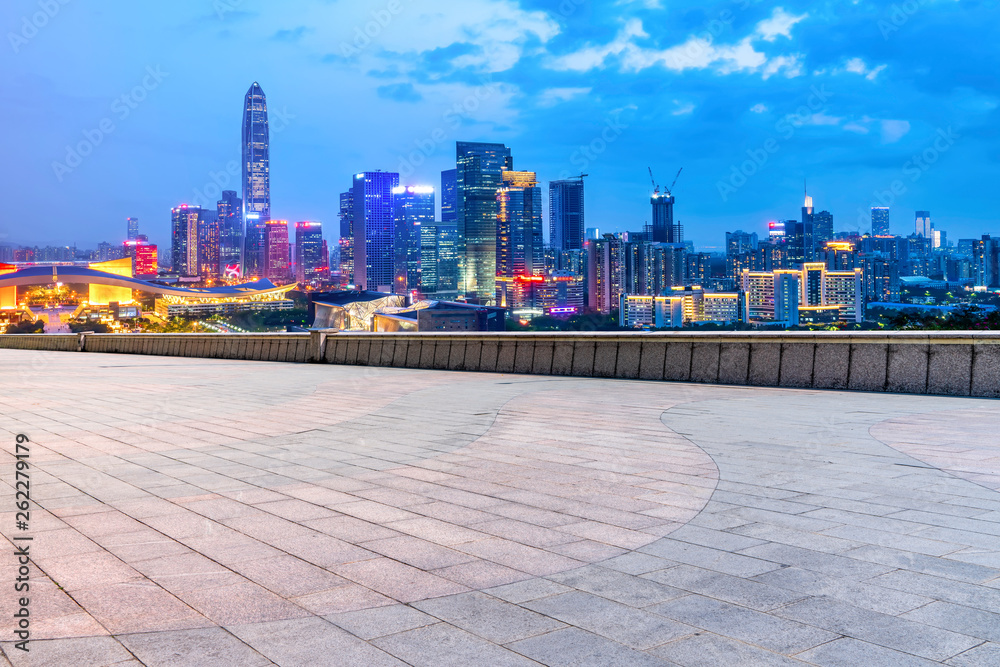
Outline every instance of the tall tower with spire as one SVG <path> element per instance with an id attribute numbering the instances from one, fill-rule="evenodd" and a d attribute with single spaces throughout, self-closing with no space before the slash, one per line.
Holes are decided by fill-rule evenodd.
<path id="1" fill-rule="evenodd" d="M 270 203 L 269 158 L 269 133 L 266 97 L 260 85 L 255 81 L 246 93 L 242 126 L 242 166 L 243 216 L 246 226 L 243 269 L 244 275 L 260 275 L 263 268 L 263 255 L 265 247 L 265 223 L 271 218 Z"/>

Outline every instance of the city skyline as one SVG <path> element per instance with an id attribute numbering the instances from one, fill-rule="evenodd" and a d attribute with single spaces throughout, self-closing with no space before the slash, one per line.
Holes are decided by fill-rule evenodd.
<path id="1" fill-rule="evenodd" d="M 271 102 L 274 215 L 293 220 L 317 220 L 334 229 L 339 203 L 327 184 L 363 170 L 399 171 L 406 182 L 436 184 L 456 141 L 503 142 L 545 183 L 588 171 L 588 225 L 612 232 L 639 229 L 649 220 L 647 166 L 665 183 L 680 166 L 686 169 L 676 189 L 675 217 L 699 247 L 721 248 L 722 233 L 736 229 L 762 231 L 768 221 L 791 217 L 804 176 L 819 208 L 832 211 L 837 229 L 858 229 L 878 190 L 895 197 L 893 233 L 908 233 L 912 211 L 930 210 L 952 239 L 994 232 L 988 185 L 996 176 L 987 126 L 997 107 L 992 93 L 966 72 L 925 72 L 919 84 L 896 79 L 904 60 L 920 75 L 944 48 L 953 54 L 995 30 L 975 6 L 958 11 L 944 2 L 923 6 L 898 26 L 870 5 L 860 3 L 831 18 L 801 2 L 775 8 L 716 3 L 698 8 L 627 3 L 617 18 L 604 6 L 575 4 L 567 15 L 541 5 L 476 1 L 453 17 L 448 28 L 416 45 L 402 30 L 431 16 L 435 8 L 406 6 L 362 49 L 351 41 L 374 19 L 365 8 L 314 5 L 307 25 L 294 25 L 257 2 L 227 3 L 228 12 L 180 2 L 168 18 L 152 8 L 129 9 L 136 29 L 124 40 L 91 52 L 84 63 L 65 56 L 81 35 L 67 24 L 81 19 L 99 33 L 115 26 L 93 22 L 97 9 L 67 4 L 37 36 L 2 57 L 15 58 L 19 69 L 4 68 L 10 96 L 1 107 L 22 130 L 11 142 L 26 166 L 7 175 L 15 192 L 3 242 L 89 244 L 118 236 L 122 218 L 139 217 L 153 242 L 165 245 L 169 210 L 182 203 L 213 206 L 218 197 L 195 201 L 208 188 L 239 190 L 239 157 L 235 148 L 232 98 L 259 80 Z M 153 28 L 166 35 L 212 36 L 230 49 L 216 53 L 212 70 L 176 57 Z M 501 12 L 522 30 L 505 53 L 487 14 Z M 859 32 L 838 52 L 808 47 L 822 30 Z M 77 165 L 65 149 L 95 137 L 105 115 L 114 126 Z M 373 111 L 360 115 L 357 105 L 332 105 L 314 83 L 322 79 Z M 962 39 L 916 40 L 942 23 L 973 31 Z M 95 78 L 95 61 L 112 58 L 119 48 L 132 48 L 136 56 Z M 683 44 L 703 56 L 697 65 L 658 57 Z M 950 113 L 919 111 L 906 101 L 938 99 Z M 755 56 L 747 63 L 724 54 L 744 39 Z M 475 49 L 455 36 L 461 27 L 481 27 Z M 64 100 L 39 126 L 28 110 Z M 238 39 L 267 43 L 266 54 L 233 47 Z M 203 103 L 177 107 L 178 88 Z M 426 71 L 400 64 L 399 53 L 410 53 Z M 12 25 L 33 5 L 14 2 Z M 448 110 L 467 101 L 472 109 L 444 118 Z M 602 151 L 589 157 L 579 147 L 593 141 Z M 31 202 L 44 194 L 49 205 L 40 214 Z M 373 141 L 372 127 L 385 126 L 384 140 Z M 632 91 L 632 98 L 611 91 L 618 85 Z M 324 36 L 328 53 L 315 52 Z M 919 162 L 928 150 L 934 164 Z M 904 192 L 891 195 L 895 179 Z M 341 44 L 359 51 L 344 56 Z"/>

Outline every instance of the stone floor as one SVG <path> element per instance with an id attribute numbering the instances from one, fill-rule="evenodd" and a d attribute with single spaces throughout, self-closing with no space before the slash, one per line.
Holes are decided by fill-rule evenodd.
<path id="1" fill-rule="evenodd" d="M 7 542 L 0 563 L 0 664 L 27 665 L 407 665 L 699 666 L 738 665 L 999 665 L 1000 646 L 1000 403 L 988 400 L 347 367 L 0 350 L 0 531 Z M 14 437 L 21 432 L 31 438 L 31 652 L 15 650 L 13 640 Z"/>

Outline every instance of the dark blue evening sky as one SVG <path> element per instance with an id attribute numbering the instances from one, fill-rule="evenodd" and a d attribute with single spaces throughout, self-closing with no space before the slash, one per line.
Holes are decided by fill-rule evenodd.
<path id="1" fill-rule="evenodd" d="M 542 181 L 587 172 L 587 226 L 609 231 L 638 230 L 649 217 L 649 166 L 663 185 L 682 167 L 675 209 L 688 237 L 703 247 L 720 247 L 725 230 L 765 230 L 767 220 L 797 217 L 806 177 L 817 208 L 833 211 L 836 228 L 867 231 L 867 207 L 891 200 L 893 232 L 910 234 L 916 209 L 927 209 L 950 240 L 998 231 L 1000 22 L 997 1 L 805 2 L 622 0 L 615 2 L 515 0 L 291 0 L 283 2 L 256 0 L 7 0 L 0 11 L 0 74 L 4 200 L 0 221 L 0 242 L 92 246 L 101 240 L 121 241 L 127 216 L 138 216 L 152 240 L 166 244 L 172 205 L 217 199 L 216 179 L 237 190 L 242 95 L 258 80 L 268 97 L 271 121 L 272 213 L 276 218 L 321 220 L 335 238 L 338 198 L 355 172 L 380 169 L 403 172 L 402 182 L 439 184 L 439 170 L 453 167 L 455 140 L 503 141 L 513 150 L 515 168 L 537 171 Z"/>

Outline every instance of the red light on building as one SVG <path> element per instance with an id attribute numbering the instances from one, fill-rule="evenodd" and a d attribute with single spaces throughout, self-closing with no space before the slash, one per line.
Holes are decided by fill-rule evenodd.
<path id="1" fill-rule="evenodd" d="M 544 282 L 544 276 L 516 276 L 514 281 L 523 282 Z"/>

